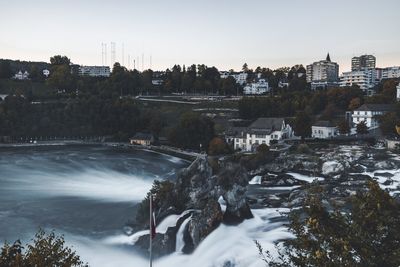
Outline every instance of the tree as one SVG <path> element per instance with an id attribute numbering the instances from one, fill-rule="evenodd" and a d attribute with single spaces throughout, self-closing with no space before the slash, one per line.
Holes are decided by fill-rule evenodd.
<path id="1" fill-rule="evenodd" d="M 75 88 L 75 80 L 71 73 L 70 67 L 67 65 L 58 65 L 54 67 L 52 72 L 50 76 L 47 80 L 47 84 L 55 89 L 68 92 L 72 92 Z"/>
<path id="2" fill-rule="evenodd" d="M 44 76 L 43 74 L 36 65 L 33 65 L 30 70 L 29 75 L 29 77 L 32 81 L 36 82 L 40 82 L 44 81 Z"/>
<path id="3" fill-rule="evenodd" d="M 219 137 L 214 137 L 210 142 L 208 148 L 208 154 L 211 155 L 221 155 L 231 153 L 232 151 L 228 144 L 221 138 Z"/>
<path id="4" fill-rule="evenodd" d="M 353 111 L 354 110 L 360 107 L 361 105 L 361 99 L 358 97 L 354 98 L 350 101 L 349 107 L 348 105 L 348 109 Z"/>
<path id="5" fill-rule="evenodd" d="M 249 71 L 248 64 L 246 63 L 244 63 L 242 67 L 242 71 L 247 73 Z"/>
<path id="6" fill-rule="evenodd" d="M 168 137 L 170 142 L 176 146 L 182 148 L 199 150 L 200 148 L 207 149 L 209 143 L 214 136 L 214 123 L 207 117 L 203 117 L 195 113 L 184 113 L 181 117 L 179 124 L 172 129 Z"/>
<path id="7" fill-rule="evenodd" d="M 303 112 L 298 112 L 295 118 L 293 127 L 294 129 L 295 135 L 299 136 L 303 139 L 311 136 L 311 128 L 312 124 L 310 116 L 307 113 Z"/>
<path id="8" fill-rule="evenodd" d="M 224 95 L 233 95 L 237 94 L 238 85 L 237 85 L 236 81 L 232 76 L 228 76 L 227 78 L 222 80 L 221 93 Z"/>
<path id="9" fill-rule="evenodd" d="M 346 120 L 342 120 L 338 125 L 339 133 L 343 135 L 346 135 L 350 133 L 350 128 L 349 124 Z"/>
<path id="10" fill-rule="evenodd" d="M 358 123 L 356 127 L 357 134 L 367 134 L 368 132 L 368 128 L 365 121 L 362 121 Z"/>
<path id="11" fill-rule="evenodd" d="M 32 244 L 28 244 L 25 253 L 24 248 L 19 240 L 12 245 L 5 244 L 1 249 L 0 256 L 0 266 L 9 266 L 22 267 L 39 266 L 37 267 L 46 266 L 64 266 L 68 267 L 79 266 L 89 266 L 81 261 L 79 256 L 70 248 L 65 246 L 65 242 L 63 236 L 57 236 L 52 232 L 46 235 L 44 231 L 40 230 L 35 236 Z"/>
<path id="12" fill-rule="evenodd" d="M 57 55 L 52 57 L 51 56 L 50 61 L 51 65 L 55 66 L 56 65 L 70 65 L 71 62 L 69 58 L 65 56 Z"/>
<path id="13" fill-rule="evenodd" d="M 391 135 L 396 134 L 396 124 L 397 126 L 399 122 L 399 118 L 398 115 L 394 112 L 388 112 L 380 117 L 379 120 L 379 126 L 381 130 L 384 135 Z"/>
<path id="14" fill-rule="evenodd" d="M 6 60 L 0 60 L 0 79 L 7 79 L 11 78 L 13 74 L 12 73 L 10 61 Z"/>
<path id="15" fill-rule="evenodd" d="M 301 210 L 292 210 L 289 216 L 290 223 L 289 228 L 296 238 L 284 242 L 284 248 L 279 252 L 280 256 L 278 260 L 274 259 L 257 244 L 258 249 L 263 260 L 271 267 L 303 266 L 324 267 L 352 267 L 377 266 L 396 267 L 400 265 L 400 204 L 393 199 L 387 192 L 383 191 L 375 181 L 368 181 L 367 191 L 361 191 L 351 198 L 348 204 L 349 210 L 338 209 L 329 210 L 322 203 L 328 201 L 322 197 L 323 188 L 317 188 L 309 194 Z"/>

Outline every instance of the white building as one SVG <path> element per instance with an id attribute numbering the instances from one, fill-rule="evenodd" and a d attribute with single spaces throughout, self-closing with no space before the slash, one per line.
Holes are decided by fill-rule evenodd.
<path id="1" fill-rule="evenodd" d="M 78 73 L 81 76 L 101 77 L 109 77 L 110 75 L 110 67 L 106 66 L 79 66 Z"/>
<path id="2" fill-rule="evenodd" d="M 400 78 L 400 67 L 398 66 L 394 66 L 396 67 L 388 67 L 383 69 L 382 74 L 382 79 L 389 79 L 396 78 Z"/>
<path id="3" fill-rule="evenodd" d="M 306 66 L 307 82 L 311 83 L 311 88 L 314 90 L 318 88 L 325 88 L 339 85 L 338 84 L 339 78 L 338 79 L 339 73 L 339 65 L 336 63 L 331 61 L 329 54 L 328 54 L 325 60 L 318 61 Z"/>
<path id="4" fill-rule="evenodd" d="M 29 74 L 26 70 L 23 74 L 21 70 L 20 70 L 19 72 L 14 75 L 14 79 L 21 80 L 25 80 L 29 79 Z"/>
<path id="5" fill-rule="evenodd" d="M 368 95 L 372 94 L 372 89 L 376 86 L 377 82 L 376 73 L 375 69 L 364 69 L 364 70 L 345 72 L 344 72 L 340 78 L 340 84 L 339 82 L 340 87 L 344 87 L 348 86 L 357 85 L 361 88 L 360 89 L 367 93 Z"/>
<path id="6" fill-rule="evenodd" d="M 225 79 L 229 77 L 230 73 L 227 71 L 220 71 L 220 77 L 221 79 Z"/>
<path id="7" fill-rule="evenodd" d="M 235 78 L 236 82 L 237 83 L 241 85 L 245 84 L 247 80 L 248 74 L 244 72 L 240 72 L 242 73 L 234 74 L 230 75 L 233 76 Z"/>
<path id="8" fill-rule="evenodd" d="M 332 138 L 338 135 L 339 132 L 337 127 L 332 125 L 329 121 L 318 121 L 312 125 L 312 136 L 313 138 L 328 139 Z"/>
<path id="9" fill-rule="evenodd" d="M 397 90 L 397 101 L 400 101 L 400 83 L 399 83 L 396 88 Z"/>
<path id="10" fill-rule="evenodd" d="M 46 78 L 50 75 L 50 71 L 46 69 L 45 68 L 42 72 L 43 74 Z"/>
<path id="11" fill-rule="evenodd" d="M 375 128 L 379 126 L 379 124 L 378 120 L 380 116 L 392 110 L 393 110 L 393 106 L 389 104 L 365 104 L 353 111 L 352 117 L 352 121 L 354 126 L 358 124 L 362 121 L 364 121 L 369 129 L 371 127 Z"/>
<path id="12" fill-rule="evenodd" d="M 237 132 L 235 136 L 228 136 L 227 139 L 228 142 L 233 140 L 233 145 L 235 150 L 240 149 L 243 151 L 255 151 L 258 146 L 262 144 L 270 145 L 272 140 L 276 140 L 276 142 L 286 139 L 290 139 L 294 137 L 294 133 L 293 130 L 289 124 L 286 124 L 284 118 L 260 118 L 255 121 L 247 128 L 243 128 Z"/>
<path id="13" fill-rule="evenodd" d="M 248 84 L 244 87 L 243 92 L 246 95 L 260 95 L 269 92 L 269 86 L 268 81 L 267 83 L 265 79 L 260 79 L 256 82 L 255 82 Z"/>

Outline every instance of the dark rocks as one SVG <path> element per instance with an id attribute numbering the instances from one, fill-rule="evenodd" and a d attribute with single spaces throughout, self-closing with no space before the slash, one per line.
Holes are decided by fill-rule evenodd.
<path id="1" fill-rule="evenodd" d="M 268 174 L 263 176 L 262 179 L 261 185 L 264 186 L 268 187 L 279 186 L 289 186 L 302 185 L 306 184 L 306 182 L 295 179 L 294 177 L 288 174 L 282 173 L 278 174 Z"/>
<path id="2" fill-rule="evenodd" d="M 180 213 L 186 210 L 193 210 L 190 220 L 185 227 L 183 234 L 183 238 L 185 242 L 183 253 L 191 253 L 199 244 L 203 240 L 222 223 L 229 224 L 236 224 L 240 223 L 244 220 L 253 217 L 249 206 L 246 197 L 248 182 L 247 172 L 240 164 L 231 162 L 228 160 L 215 161 L 202 158 L 197 158 L 190 166 L 179 173 L 171 194 L 175 195 L 177 199 L 182 200 L 174 207 L 170 207 L 164 203 L 158 203 L 159 208 L 156 212 L 164 217 L 172 212 L 176 212 Z M 155 256 L 165 255 L 175 251 L 176 241 L 176 235 L 183 221 L 179 220 L 176 227 L 169 227 L 166 234 L 158 234 L 154 241 Z M 145 249 L 149 246 L 142 240 L 147 237 L 141 237 L 135 245 Z M 226 206 L 225 212 L 222 211 L 218 200 L 221 196 L 224 199 Z M 162 202 L 163 198 L 158 200 Z"/>
<path id="3" fill-rule="evenodd" d="M 205 239 L 210 233 L 218 227 L 223 220 L 223 214 L 221 210 L 220 206 L 218 202 L 210 199 L 202 210 L 193 214 L 191 219 L 188 225 L 188 232 L 192 241 L 187 243 L 193 245 L 193 249 L 198 246 L 201 241 Z"/>

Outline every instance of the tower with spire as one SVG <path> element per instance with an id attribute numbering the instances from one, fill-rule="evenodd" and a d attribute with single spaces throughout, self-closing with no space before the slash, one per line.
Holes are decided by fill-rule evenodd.
<path id="1" fill-rule="evenodd" d="M 329 53 L 327 53 L 326 59 L 319 61 L 313 63 L 307 66 L 307 80 L 311 85 L 312 90 L 319 88 L 327 89 L 326 88 L 338 86 L 339 78 L 339 65 L 335 62 L 331 62 L 331 58 Z"/>
<path id="2" fill-rule="evenodd" d="M 330 56 L 328 51 L 328 53 L 326 59 L 326 61 L 331 62 Z"/>

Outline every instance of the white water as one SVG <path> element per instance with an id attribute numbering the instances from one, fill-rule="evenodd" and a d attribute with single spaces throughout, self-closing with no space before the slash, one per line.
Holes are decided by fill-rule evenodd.
<path id="1" fill-rule="evenodd" d="M 249 184 L 254 184 L 252 185 L 257 184 L 261 184 L 261 180 L 262 176 L 258 175 L 254 176 L 251 180 L 250 182 L 249 180 Z"/>
<path id="2" fill-rule="evenodd" d="M 313 182 L 314 180 L 321 181 L 325 179 L 322 177 L 312 177 L 305 175 L 297 173 L 291 172 L 286 173 L 294 177 L 295 179 L 308 182 L 309 183 Z"/>
<path id="3" fill-rule="evenodd" d="M 45 172 L 32 170 L 31 172 L 24 172 L 20 175 L 16 174 L 12 178 L 12 183 L 3 187 L 10 191 L 22 191 L 29 192 L 43 196 L 52 197 L 58 196 L 77 197 L 92 199 L 100 201 L 115 202 L 126 202 L 139 201 L 143 199 L 144 193 L 150 189 L 153 181 L 136 175 L 125 174 L 109 170 L 101 170 L 90 169 L 77 173 L 57 173 L 49 174 Z"/>
<path id="4" fill-rule="evenodd" d="M 191 220 L 191 216 L 187 217 L 185 220 L 181 225 L 177 233 L 176 238 L 176 252 L 182 252 L 183 249 L 185 245 L 184 238 L 184 231 L 187 225 L 190 221 Z"/>
<path id="5" fill-rule="evenodd" d="M 237 226 L 231 226 L 221 225 L 202 241 L 195 251 L 191 254 L 187 255 L 177 252 L 154 261 L 154 266 L 161 267 L 187 266 L 196 267 L 217 267 L 221 266 L 228 261 L 235 264 L 235 267 L 265 267 L 264 263 L 260 260 L 254 240 L 259 241 L 265 250 L 269 250 L 275 257 L 277 254 L 275 246 L 275 241 L 294 237 L 288 231 L 286 227 L 280 222 L 271 223 L 270 218 L 279 217 L 281 212 L 288 212 L 288 209 L 278 209 L 268 208 L 260 210 L 252 210 L 254 218 L 245 221 Z M 127 266 L 147 266 L 148 260 L 138 255 L 131 249 L 122 250 L 116 249 L 104 240 L 93 240 L 80 237 L 75 237 L 66 241 L 77 249 L 83 260 L 88 261 L 91 266 L 100 267 Z M 149 231 L 141 231 L 146 235 Z M 178 249 L 182 247 L 181 242 Z M 184 228 L 183 224 L 180 228 Z"/>

